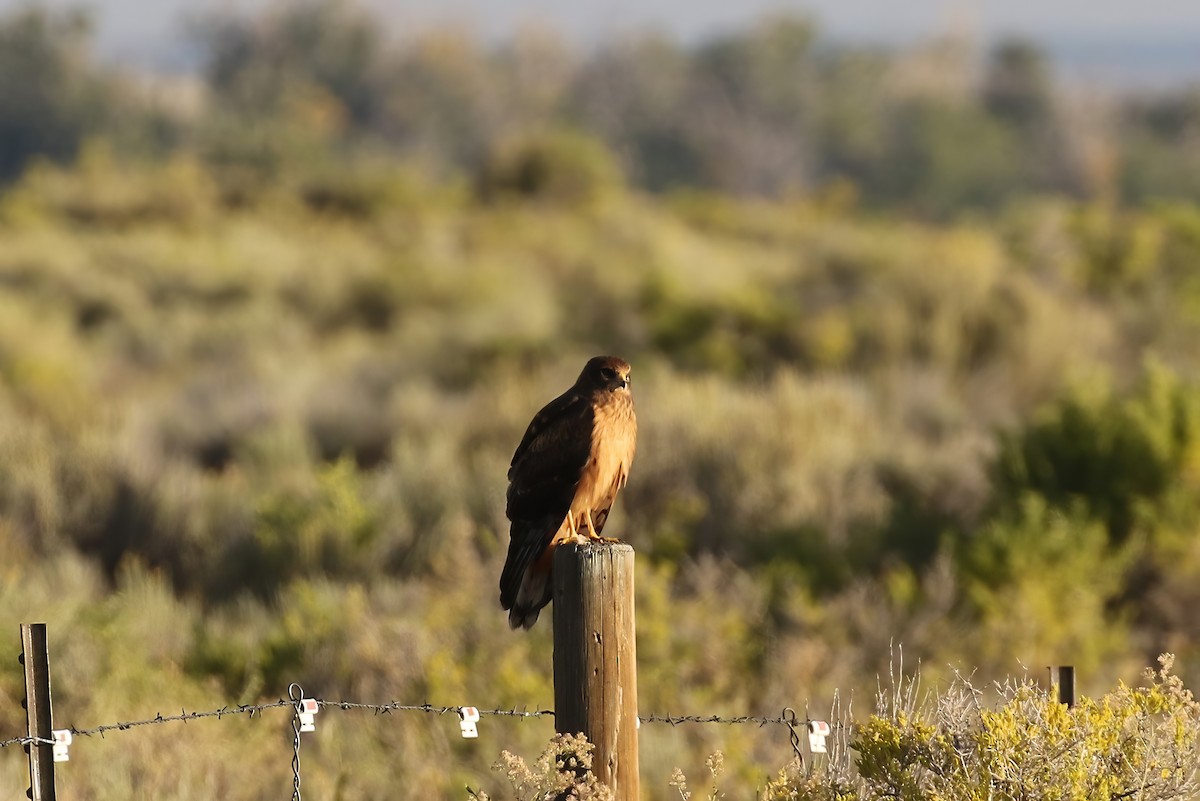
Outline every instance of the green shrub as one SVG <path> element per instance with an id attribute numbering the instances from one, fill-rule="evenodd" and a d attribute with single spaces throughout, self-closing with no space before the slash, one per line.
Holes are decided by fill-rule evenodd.
<path id="1" fill-rule="evenodd" d="M 70 169 L 43 163 L 33 167 L 6 200 L 5 215 L 19 217 L 32 213 L 51 218 L 67 226 L 91 227 L 108 231 L 155 223 L 188 225 L 207 220 L 217 200 L 217 187 L 212 175 L 192 158 L 181 156 L 159 163 L 147 164 L 118 159 L 105 141 L 93 141 L 83 148 L 77 164 Z"/>
<path id="2" fill-rule="evenodd" d="M 1035 491 L 1062 509 L 1081 503 L 1086 513 L 1105 523 L 1113 543 L 1120 543 L 1130 535 L 1140 514 L 1160 499 L 1169 488 L 1182 481 L 1196 486 L 1192 469 L 1200 443 L 1200 392 L 1160 365 L 1151 365 L 1128 397 L 1119 396 L 1105 383 L 1078 384 L 1040 413 L 1031 425 L 1002 436 L 993 477 L 1000 502 L 1009 506 L 1026 491 Z"/>
<path id="3" fill-rule="evenodd" d="M 311 486 L 282 488 L 261 499 L 257 509 L 253 537 L 249 542 L 234 541 L 221 566 L 221 573 L 229 576 L 228 587 L 243 587 L 267 597 L 294 578 L 323 576 L 361 577 L 374 573 L 389 563 L 388 547 L 379 541 L 379 524 L 363 496 L 362 480 L 352 459 L 346 457 L 318 470 Z"/>
<path id="4" fill-rule="evenodd" d="M 1079 510 L 1063 510 L 1052 507 L 1041 497 L 1032 493 L 1020 499 L 1016 508 L 983 524 L 980 530 L 961 544 L 959 571 L 967 606 L 982 634 L 976 656 L 980 663 L 999 666 L 1010 660 L 1052 659 L 1069 660 L 1084 670 L 1095 670 L 1120 654 L 1125 643 L 1122 621 L 1109 614 L 1125 586 L 1125 572 L 1132 562 L 1133 550 L 1110 548 L 1104 526 Z"/>
<path id="5" fill-rule="evenodd" d="M 622 184 L 620 169 L 613 157 L 598 141 L 582 135 L 560 131 L 530 135 L 512 140 L 497 147 L 489 157 L 477 179 L 477 191 L 482 199 L 488 201 L 510 198 L 540 201 L 550 203 L 587 204 L 619 190 Z"/>

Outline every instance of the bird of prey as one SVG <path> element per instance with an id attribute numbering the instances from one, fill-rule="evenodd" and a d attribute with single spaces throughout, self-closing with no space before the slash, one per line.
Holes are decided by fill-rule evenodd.
<path id="1" fill-rule="evenodd" d="M 508 613 L 511 628 L 530 628 L 552 596 L 551 571 L 554 547 L 565 541 L 606 540 L 600 536 L 617 494 L 626 484 L 636 447 L 637 425 L 630 385 L 630 365 L 620 357 L 598 356 L 588 361 L 573 386 L 536 413 L 515 452 L 508 473 L 506 517 L 511 521 L 507 559 L 500 580 L 500 603 Z"/>

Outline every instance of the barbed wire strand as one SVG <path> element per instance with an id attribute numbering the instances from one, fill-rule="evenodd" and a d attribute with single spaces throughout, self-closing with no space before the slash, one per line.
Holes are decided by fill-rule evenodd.
<path id="1" fill-rule="evenodd" d="M 292 706 L 295 719 L 293 723 L 298 733 L 298 700 L 289 698 L 270 702 L 229 706 L 207 711 L 185 711 L 170 716 L 159 713 L 152 718 L 119 722 L 87 728 L 69 727 L 73 735 L 86 737 L 97 736 L 104 737 L 108 732 L 129 730 L 138 727 L 211 718 L 219 719 L 242 715 L 252 718 L 270 710 Z M 791 708 L 786 708 L 780 716 L 748 715 L 727 716 L 686 714 L 682 715 L 650 714 L 639 716 L 639 724 L 667 724 L 673 726 L 688 724 L 751 725 L 759 726 L 780 725 L 787 727 L 793 750 L 799 754 L 799 737 L 797 729 L 801 722 Z M 417 712 L 436 715 L 461 715 L 462 706 L 437 706 L 430 704 L 406 704 L 394 701 L 379 703 L 316 699 L 321 708 L 330 709 L 370 711 L 377 715 L 399 712 Z M 480 716 L 527 718 L 554 717 L 554 710 L 542 709 L 477 709 Z M 54 745 L 53 740 L 27 736 L 19 736 L 0 741 L 0 749 L 16 745 L 43 744 Z M 293 688 L 302 694 L 297 684 L 289 687 L 289 696 L 294 694 Z M 830 728 L 842 728 L 845 724 L 833 721 Z M 811 722 L 806 716 L 805 725 Z"/>
<path id="2" fill-rule="evenodd" d="M 103 736 L 109 731 L 124 731 L 137 727 L 175 722 L 186 722 L 206 718 L 214 718 L 221 719 L 227 716 L 246 715 L 252 718 L 265 711 L 291 705 L 291 701 L 282 699 L 277 701 L 255 704 L 228 706 L 209 711 L 198 711 L 188 712 L 184 710 L 174 715 L 164 715 L 160 712 L 153 718 L 105 724 L 89 728 L 68 727 L 74 736 Z M 0 748 L 35 743 L 53 745 L 53 741 L 26 736 L 20 736 L 0 741 Z"/>
<path id="3" fill-rule="evenodd" d="M 396 702 L 374 703 L 343 701 L 333 701 L 318 699 L 317 703 L 323 708 L 335 708 L 343 710 L 365 710 L 372 711 L 376 714 L 388 714 L 395 711 L 407 712 L 412 711 L 441 715 L 450 714 L 459 715 L 464 706 L 435 706 L 427 703 L 416 705 Z M 477 709 L 480 716 L 493 716 L 527 718 L 534 718 L 555 715 L 552 710 L 540 709 L 536 710 L 514 709 Z"/>
<path id="4" fill-rule="evenodd" d="M 761 727 L 771 724 L 778 724 L 785 725 L 789 722 L 782 716 L 771 717 L 761 716 L 678 715 L 640 715 L 639 719 L 641 723 L 666 723 L 674 726 L 683 723 L 739 725 L 737 724 L 754 724 Z"/>

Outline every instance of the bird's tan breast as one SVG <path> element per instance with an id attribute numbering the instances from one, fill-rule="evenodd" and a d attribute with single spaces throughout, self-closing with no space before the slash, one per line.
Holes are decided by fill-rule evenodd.
<path id="1" fill-rule="evenodd" d="M 636 451 L 637 425 L 632 397 L 626 392 L 617 392 L 603 398 L 595 404 L 590 455 L 575 494 L 572 510 L 608 508 L 618 490 L 624 486 Z"/>

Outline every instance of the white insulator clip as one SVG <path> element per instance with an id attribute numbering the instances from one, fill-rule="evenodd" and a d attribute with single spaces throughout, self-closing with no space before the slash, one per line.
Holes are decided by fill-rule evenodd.
<path id="1" fill-rule="evenodd" d="M 478 733 L 477 724 L 480 719 L 480 715 L 477 707 L 462 707 L 460 710 L 460 726 L 462 737 L 466 739 L 473 739 L 478 737 Z"/>
<path id="2" fill-rule="evenodd" d="M 52 731 L 53 743 L 53 762 L 64 762 L 69 761 L 69 748 L 73 741 L 73 735 L 72 731 L 68 729 Z"/>
<path id="3" fill-rule="evenodd" d="M 300 723 L 300 732 L 311 732 L 315 731 L 315 716 L 319 711 L 319 704 L 317 700 L 312 698 L 302 698 L 297 705 L 297 713 Z"/>
<path id="4" fill-rule="evenodd" d="M 826 740 L 830 732 L 830 727 L 828 723 L 824 721 L 814 720 L 808 722 L 808 735 L 810 750 L 811 753 L 827 753 Z"/>

